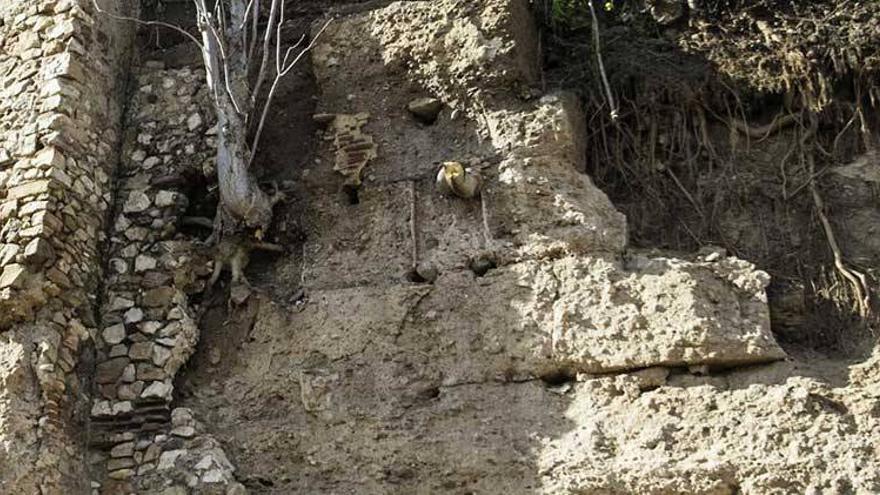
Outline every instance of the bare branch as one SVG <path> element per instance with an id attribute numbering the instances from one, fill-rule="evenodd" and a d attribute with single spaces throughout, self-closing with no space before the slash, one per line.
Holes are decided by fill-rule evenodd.
<path id="1" fill-rule="evenodd" d="M 98 13 L 100 13 L 116 20 L 126 21 L 145 26 L 158 26 L 167 28 L 176 31 L 185 36 L 195 43 L 200 49 L 204 49 L 202 43 L 193 35 L 181 27 L 176 25 L 159 21 L 147 21 L 132 17 L 112 13 L 103 9 L 98 5 L 97 0 L 92 0 L 92 4 Z"/>
<path id="2" fill-rule="evenodd" d="M 593 4 L 593 0 L 588 0 L 588 5 L 592 18 L 592 23 L 594 39 L 594 47 L 596 54 L 597 62 L 603 85 L 610 108 L 610 116 L 613 122 L 618 120 L 619 113 L 606 73 L 601 52 L 600 37 L 598 21 Z"/>
<path id="3" fill-rule="evenodd" d="M 317 41 L 328 26 L 332 23 L 333 19 L 331 17 L 322 27 L 306 47 L 302 49 L 293 61 L 288 66 L 281 65 L 281 70 L 277 72 L 264 105 L 260 120 L 254 138 L 251 148 L 251 155 L 248 163 L 248 167 L 252 164 L 255 157 L 257 148 L 273 98 L 280 80 L 292 70 L 292 69 L 302 58 L 302 57 L 314 47 Z M 285 55 L 285 63 L 287 59 L 287 55 Z"/>
<path id="4" fill-rule="evenodd" d="M 251 95 L 251 102 L 254 103 L 259 94 L 262 85 L 265 79 L 270 50 L 270 46 L 278 4 L 284 0 L 272 0 L 269 18 L 263 41 L 263 46 L 262 59 L 256 82 Z"/>

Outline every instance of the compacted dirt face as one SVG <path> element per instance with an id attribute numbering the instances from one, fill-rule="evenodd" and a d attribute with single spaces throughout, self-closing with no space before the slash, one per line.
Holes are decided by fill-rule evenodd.
<path id="1" fill-rule="evenodd" d="M 844 54 L 821 38 L 802 42 L 806 63 L 798 65 L 784 29 L 823 16 L 831 34 L 877 30 L 865 7 L 789 10 L 758 2 L 617 2 L 593 15 L 568 3 L 518 0 L 428 0 L 407 2 L 307 2 L 291 5 L 284 39 L 316 34 L 329 15 L 335 16 L 302 66 L 280 87 L 256 161 L 261 183 L 286 192 L 266 240 L 281 245 L 283 252 L 252 250 L 245 273 L 251 289 L 242 294 L 226 276 L 207 289 L 211 259 L 197 244 L 208 232 L 183 220 L 215 209 L 210 149 L 214 134 L 197 52 L 145 31 L 124 154 L 168 140 L 186 150 L 186 138 L 204 143 L 166 162 L 188 184 L 177 192 L 189 199 L 169 204 L 174 243 L 138 277 L 163 279 L 178 290 L 167 298 L 187 347 L 174 347 L 173 387 L 134 405 L 135 420 L 110 420 L 141 375 L 126 378 L 121 364 L 99 389 L 106 399 L 92 413 L 111 433 L 93 448 L 93 488 L 104 493 L 551 494 L 671 494 L 880 493 L 880 360 L 873 333 L 873 274 L 877 265 L 878 175 L 870 75 L 877 56 L 870 36 L 860 37 L 862 52 Z M 455 161 L 480 180 L 479 194 L 464 198 L 437 188 L 437 171 Z M 135 339 L 164 347 L 168 327 L 145 327 Z M 132 170 L 123 186 L 139 192 L 144 176 Z M 117 358 L 111 345 L 99 349 L 98 366 Z M 166 125 L 153 125 L 168 108 L 183 116 Z M 136 210 L 127 217 L 153 226 L 150 210 Z M 613 97 L 602 87 L 596 56 L 601 56 Z M 162 14 L 171 22 L 187 18 L 176 4 Z M 116 220 L 117 237 L 132 230 Z"/>
<path id="2" fill-rule="evenodd" d="M 347 11 L 326 30 L 307 67 L 290 82 L 274 113 L 263 153 L 268 179 L 284 180 L 291 199 L 276 212 L 286 255 L 254 256 L 247 273 L 257 291 L 230 314 L 219 291 L 202 320 L 199 348 L 176 383 L 177 405 L 190 408 L 225 448 L 239 482 L 254 493 L 864 493 L 879 491 L 876 365 L 869 332 L 857 324 L 850 293 L 835 270 L 809 185 L 810 173 L 793 164 L 780 173 L 780 161 L 802 137 L 794 124 L 771 129 L 773 114 L 772 96 L 715 118 L 717 100 L 707 98 L 703 117 L 693 117 L 684 103 L 676 111 L 689 121 L 672 125 L 661 94 L 648 105 L 621 109 L 623 125 L 617 128 L 583 109 L 598 92 L 577 98 L 552 88 L 572 66 L 556 52 L 547 55 L 555 67 L 542 75 L 534 14 L 517 1 L 443 1 L 378 4 Z M 876 187 L 850 172 L 822 171 L 820 187 L 848 260 L 867 270 L 877 254 L 868 235 L 876 212 Z M 444 161 L 459 161 L 483 175 L 484 189 L 480 200 L 441 196 L 434 187 L 434 173 Z M 656 139 L 653 170 L 640 169 L 650 157 L 620 154 L 627 167 L 613 171 L 615 157 L 596 152 L 599 134 L 609 141 L 636 118 L 633 112 L 645 112 L 630 145 L 646 147 L 650 134 Z M 594 171 L 632 220 L 628 222 L 582 171 Z M 424 97 L 436 99 L 438 109 L 426 120 L 407 108 Z M 821 265 L 828 267 L 825 309 L 813 309 L 816 296 Z M 665 54 L 686 65 L 712 66 L 692 50 Z M 609 72 L 619 74 L 621 45 L 604 48 Z M 726 119 L 745 119 L 768 135 L 739 132 Z M 680 147 L 692 146 L 692 162 L 674 162 Z M 712 72 L 701 85 L 726 83 L 724 75 Z M 631 28 L 602 19 L 621 37 Z M 846 133 L 838 140 L 858 151 L 859 145 Z M 677 248 L 676 254 L 631 248 Z M 770 286 L 773 314 L 765 301 Z M 626 173 L 646 173 L 639 182 Z"/>

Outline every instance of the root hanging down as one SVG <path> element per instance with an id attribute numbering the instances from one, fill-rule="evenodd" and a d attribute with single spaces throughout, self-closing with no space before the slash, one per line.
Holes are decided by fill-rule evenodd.
<path id="1" fill-rule="evenodd" d="M 845 261 L 839 244 L 830 221 L 825 213 L 826 207 L 815 180 L 817 176 L 815 168 L 815 159 L 812 152 L 812 148 L 804 146 L 807 141 L 814 138 L 817 125 L 814 118 L 810 127 L 806 132 L 801 141 L 802 148 L 801 150 L 808 166 L 808 172 L 810 177 L 809 186 L 817 213 L 829 246 L 833 256 L 835 269 L 839 272 L 842 277 L 848 281 L 853 291 L 855 300 L 855 309 L 862 318 L 866 318 L 871 314 L 870 299 L 870 291 L 866 275 L 848 266 Z"/>

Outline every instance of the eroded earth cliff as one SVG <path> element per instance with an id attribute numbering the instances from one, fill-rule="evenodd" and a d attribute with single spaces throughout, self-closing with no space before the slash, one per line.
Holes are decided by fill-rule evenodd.
<path id="1" fill-rule="evenodd" d="M 880 364 L 869 339 L 860 353 L 841 355 L 796 345 L 782 345 L 766 294 L 772 275 L 718 247 L 676 253 L 631 247 L 627 219 L 584 172 L 593 132 L 578 95 L 544 86 L 539 29 L 527 0 L 443 0 L 368 3 L 329 8 L 335 17 L 311 53 L 311 64 L 285 84 L 258 160 L 266 180 L 280 184 L 289 199 L 278 206 L 271 240 L 285 247 L 283 254 L 253 251 L 247 274 L 252 289 L 207 283 L 217 256 L 200 242 L 209 234 L 190 219 L 211 215 L 217 199 L 212 183 L 215 135 L 203 70 L 186 47 L 154 48 L 153 32 L 141 33 L 133 67 L 127 67 L 124 38 L 134 36 L 134 26 L 97 18 L 88 1 L 68 0 L 14 8 L 0 6 L 0 81 L 4 82 L 0 120 L 0 418 L 0 491 L 7 493 L 377 493 L 636 493 L 655 494 L 880 493 Z M 458 161 L 483 176 L 482 195 L 468 199 L 439 194 L 434 183 L 438 165 Z M 288 27 L 290 37 L 319 30 L 325 5 L 306 4 Z M 91 26 L 114 26 L 110 35 Z"/>

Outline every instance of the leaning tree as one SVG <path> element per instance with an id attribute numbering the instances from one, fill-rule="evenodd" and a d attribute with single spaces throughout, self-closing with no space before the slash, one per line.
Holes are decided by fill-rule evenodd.
<path id="1" fill-rule="evenodd" d="M 280 82 L 308 52 L 329 22 L 304 47 L 305 34 L 292 46 L 285 49 L 282 32 L 285 21 L 285 0 L 192 0 L 195 6 L 197 35 L 179 26 L 159 21 L 148 21 L 108 13 L 93 0 L 95 10 L 119 19 L 173 29 L 181 33 L 199 47 L 205 67 L 207 82 L 216 115 L 218 132 L 216 166 L 220 202 L 214 222 L 214 240 L 246 228 L 254 229 L 258 236 L 267 230 L 272 220 L 274 204 L 281 198 L 277 192 L 272 197 L 258 186 L 254 168 L 254 160 L 269 110 Z M 260 98 L 269 83 L 265 99 Z"/>

